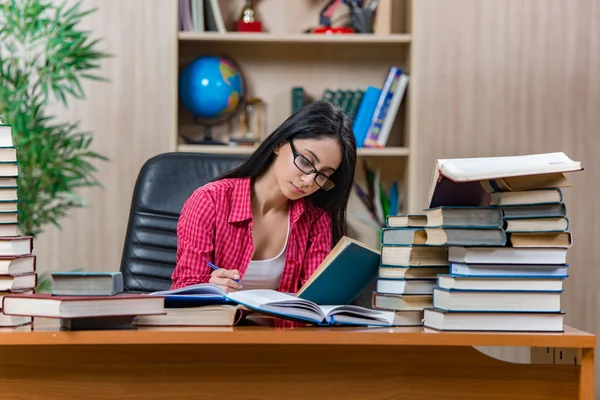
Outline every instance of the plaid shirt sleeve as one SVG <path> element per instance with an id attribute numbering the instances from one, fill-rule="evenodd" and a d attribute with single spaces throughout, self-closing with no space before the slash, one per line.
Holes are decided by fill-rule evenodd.
<path id="1" fill-rule="evenodd" d="M 177 227 L 177 263 L 172 276 L 172 282 L 171 290 L 199 283 L 207 283 L 210 278 L 211 271 L 206 262 L 214 260 L 215 236 L 215 204 L 208 191 L 204 190 L 198 190 L 184 203 Z"/>
<path id="2" fill-rule="evenodd" d="M 332 247 L 332 224 L 331 217 L 329 212 L 323 212 L 315 221 L 310 228 L 308 236 L 307 250 L 302 269 L 300 279 L 300 285 L 303 285 L 310 277 L 329 253 Z"/>

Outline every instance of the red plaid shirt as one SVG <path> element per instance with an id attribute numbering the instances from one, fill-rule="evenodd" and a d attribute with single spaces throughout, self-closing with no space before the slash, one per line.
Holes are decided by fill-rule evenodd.
<path id="1" fill-rule="evenodd" d="M 237 269 L 243 277 L 254 251 L 251 229 L 253 224 L 251 204 L 251 185 L 250 178 L 218 180 L 205 185 L 196 190 L 184 204 L 177 226 L 178 239 L 177 264 L 172 276 L 172 289 L 208 282 L 212 270 L 207 266 L 207 261 L 211 261 L 220 268 Z M 281 292 L 296 293 L 316 269 L 332 248 L 331 214 L 302 199 L 290 203 L 290 228 L 285 265 L 279 288 Z"/>

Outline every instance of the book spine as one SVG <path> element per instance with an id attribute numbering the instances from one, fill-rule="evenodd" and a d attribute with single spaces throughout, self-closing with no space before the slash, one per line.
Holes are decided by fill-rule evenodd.
<path id="1" fill-rule="evenodd" d="M 393 96 L 393 94 L 402 72 L 398 67 L 390 67 L 374 112 L 372 118 L 364 143 L 365 147 L 379 147 L 378 142 L 378 137 L 388 109 Z"/>
<path id="2" fill-rule="evenodd" d="M 305 95 L 304 88 L 302 87 L 296 87 L 292 88 L 292 113 L 295 113 L 305 105 Z"/>
<path id="3" fill-rule="evenodd" d="M 334 92 L 333 91 L 329 89 L 325 89 L 322 95 L 321 100 L 323 101 L 332 102 L 334 96 Z"/>

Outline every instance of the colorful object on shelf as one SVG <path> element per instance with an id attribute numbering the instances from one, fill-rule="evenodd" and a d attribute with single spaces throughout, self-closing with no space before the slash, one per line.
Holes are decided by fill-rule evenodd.
<path id="1" fill-rule="evenodd" d="M 184 68 L 179 77 L 179 96 L 185 107 L 192 112 L 196 122 L 206 127 L 205 135 L 206 139 L 203 143 L 212 142 L 210 138 L 210 126 L 230 119 L 238 112 L 244 101 L 244 84 L 241 71 L 234 61 L 230 58 L 225 56 L 202 56 L 194 60 Z"/>
<path id="2" fill-rule="evenodd" d="M 234 63 L 227 58 L 214 56 L 204 56 L 196 59 L 183 69 L 179 79 L 179 95 L 184 105 L 197 117 L 209 119 L 232 113 L 238 106 L 243 95 L 243 88 L 241 75 Z"/>
<path id="3" fill-rule="evenodd" d="M 374 14 L 379 0 L 371 0 L 367 6 L 365 2 L 358 0 L 330 0 L 322 10 L 319 16 L 319 20 L 320 26 L 306 31 L 306 33 L 320 34 L 324 33 L 326 34 L 369 33 L 373 33 L 373 26 Z M 350 10 L 350 21 L 344 25 L 337 24 L 333 17 L 338 7 L 343 4 L 347 5 Z M 343 15 L 340 17 L 345 17 L 348 15 Z"/>
<path id="4" fill-rule="evenodd" d="M 257 14 L 255 10 L 255 5 L 253 0 L 246 0 L 245 5 L 240 16 L 239 20 L 235 21 L 235 30 L 241 32 L 262 32 L 262 22 L 257 18 Z"/>
<path id="5" fill-rule="evenodd" d="M 352 28 L 346 27 L 318 27 L 320 28 L 315 28 L 311 30 L 311 33 L 316 34 L 351 34 L 356 33 Z"/>

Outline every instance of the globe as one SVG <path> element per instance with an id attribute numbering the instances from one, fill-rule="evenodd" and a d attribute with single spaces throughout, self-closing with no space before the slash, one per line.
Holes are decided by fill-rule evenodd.
<path id="1" fill-rule="evenodd" d="M 231 118 L 235 113 L 242 101 L 243 95 L 243 86 L 242 75 L 232 60 L 224 56 L 203 56 L 194 60 L 184 68 L 179 77 L 179 92 L 181 100 L 185 107 L 193 113 L 195 118 L 203 120 L 202 123 L 208 125 Z"/>

